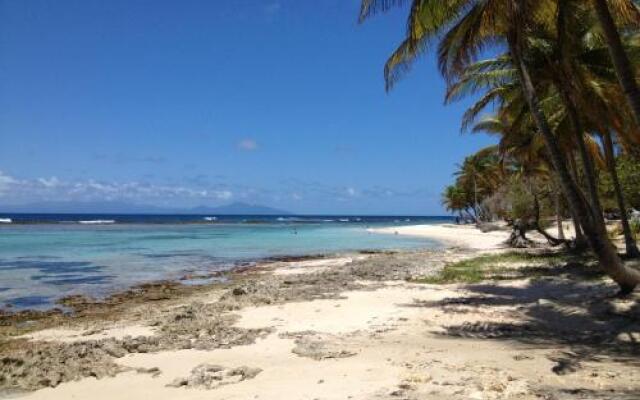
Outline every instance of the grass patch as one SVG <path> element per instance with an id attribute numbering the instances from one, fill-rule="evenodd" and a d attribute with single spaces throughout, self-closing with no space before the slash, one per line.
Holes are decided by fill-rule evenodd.
<path id="1" fill-rule="evenodd" d="M 542 253 L 508 252 L 507 253 L 486 255 L 448 264 L 436 275 L 411 280 L 416 283 L 436 284 L 459 283 L 477 283 L 484 280 L 498 280 L 517 279 L 527 277 L 538 277 L 553 274 L 553 268 L 565 266 L 569 263 L 584 263 L 590 259 L 588 257 L 556 252 Z M 512 267 L 507 264 L 518 264 Z M 526 266 L 521 264 L 531 264 Z"/>

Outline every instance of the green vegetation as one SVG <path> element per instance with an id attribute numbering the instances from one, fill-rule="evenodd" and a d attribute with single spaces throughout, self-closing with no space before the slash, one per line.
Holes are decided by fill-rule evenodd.
<path id="1" fill-rule="evenodd" d="M 622 293 L 630 293 L 640 282 L 640 273 L 623 264 L 607 233 L 604 212 L 608 207 L 619 210 L 627 257 L 640 256 L 627 215 L 627 204 L 634 204 L 638 189 L 640 130 L 640 92 L 636 80 L 640 58 L 640 7 L 632 0 L 494 0 L 460 0 L 452 1 L 430 0 L 362 0 L 360 20 L 365 20 L 378 13 L 409 3 L 406 36 L 388 59 L 384 70 L 387 90 L 391 89 L 427 49 L 435 48 L 440 69 L 447 84 L 446 103 L 470 97 L 475 100 L 462 117 L 462 131 L 488 132 L 498 138 L 498 144 L 468 156 L 460 166 L 454 184 L 445 188 L 442 204 L 465 219 L 479 221 L 503 218 L 514 227 L 509 243 L 515 247 L 526 247 L 530 242 L 525 236 L 527 229 L 537 229 L 551 243 L 579 247 L 590 245 L 602 267 L 618 284 Z M 562 218 L 572 217 L 577 234 L 575 242 L 564 241 L 560 228 L 556 238 L 541 229 L 541 219 L 554 217 L 559 227 Z M 454 274 L 474 277 L 473 268 L 461 268 Z M 608 175 L 610 184 L 603 181 Z"/>
<path id="2" fill-rule="evenodd" d="M 567 264 L 572 263 L 581 265 L 589 261 L 587 257 L 558 252 L 535 254 L 520 252 L 507 252 L 509 253 L 486 255 L 477 257 L 453 263 L 447 264 L 440 273 L 436 275 L 417 279 L 411 282 L 430 284 L 469 283 L 476 283 L 486 280 L 496 280 L 515 279 L 529 277 L 539 277 L 553 274 Z"/>
<path id="3" fill-rule="evenodd" d="M 640 210 L 640 159 L 625 155 L 621 155 L 616 158 L 616 169 L 621 189 L 624 195 L 625 200 L 628 206 Z M 601 195 L 606 208 L 617 209 L 615 190 L 613 182 L 610 174 L 601 174 L 600 179 L 600 183 Z"/>
<path id="4" fill-rule="evenodd" d="M 640 235 L 640 220 L 633 220 L 630 224 L 630 228 L 635 240 L 637 240 Z"/>

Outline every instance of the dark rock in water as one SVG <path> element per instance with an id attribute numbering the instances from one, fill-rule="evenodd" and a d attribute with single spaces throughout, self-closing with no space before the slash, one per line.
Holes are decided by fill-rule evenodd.
<path id="1" fill-rule="evenodd" d="M 268 257 L 263 260 L 266 262 L 297 262 L 313 260 L 322 259 L 326 258 L 327 256 L 323 254 L 317 254 L 313 255 L 289 256 L 276 256 Z"/>
<path id="2" fill-rule="evenodd" d="M 57 303 L 63 306 L 78 310 L 85 309 L 94 305 L 98 302 L 94 299 L 84 295 L 71 295 L 62 298 L 57 301 Z"/>
<path id="3" fill-rule="evenodd" d="M 7 308 L 24 308 L 31 309 L 42 306 L 47 306 L 50 302 L 51 298 L 46 296 L 28 296 L 24 297 L 18 297 L 12 298 L 8 300 Z"/>

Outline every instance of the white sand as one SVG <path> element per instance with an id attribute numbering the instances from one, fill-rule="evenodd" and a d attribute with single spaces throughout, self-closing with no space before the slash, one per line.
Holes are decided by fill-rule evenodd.
<path id="1" fill-rule="evenodd" d="M 243 310 L 238 325 L 244 327 L 276 326 L 276 332 L 252 345 L 212 351 L 183 350 L 149 354 L 133 354 L 117 361 L 124 365 L 135 368 L 158 367 L 163 373 L 158 377 L 130 372 L 99 380 L 91 378 L 64 384 L 54 389 L 44 389 L 25 396 L 25 399 L 215 399 L 336 399 L 367 399 L 386 394 L 405 379 L 425 380 L 423 372 L 407 371 L 404 360 L 411 360 L 421 353 L 438 353 L 439 358 L 449 358 L 445 351 L 454 343 L 444 339 L 436 347 L 431 332 L 436 332 L 439 327 L 428 324 L 437 312 L 417 307 L 407 307 L 416 300 L 432 301 L 455 295 L 455 291 L 442 287 L 433 287 L 425 291 L 423 286 L 407 285 L 395 286 L 376 291 L 354 292 L 346 293 L 346 299 L 293 303 L 277 306 L 255 307 Z M 231 367 L 246 366 L 262 368 L 263 372 L 254 379 L 210 390 L 170 388 L 165 386 L 176 378 L 188 376 L 191 369 L 203 362 Z M 298 331 L 312 329 L 322 334 L 347 336 L 342 342 L 358 354 L 352 357 L 319 361 L 297 355 L 291 352 L 295 345 L 293 339 L 278 337 L 278 333 Z M 377 333 L 387 333 L 384 339 L 370 337 Z M 495 356 L 486 352 L 487 359 Z"/>
<path id="2" fill-rule="evenodd" d="M 93 399 L 97 400 L 128 399 L 172 400 L 177 399 L 242 400 L 246 399 L 287 400 L 395 399 L 394 393 L 404 387 L 411 387 L 413 398 L 462 399 L 538 399 L 531 387 L 587 387 L 600 390 L 621 389 L 615 380 L 592 374 L 592 368 L 603 368 L 600 364 L 583 363 L 584 371 L 561 377 L 550 372 L 554 365 L 553 357 L 561 353 L 562 349 L 539 346 L 534 348 L 504 341 L 439 336 L 448 326 L 461 324 L 514 322 L 515 305 L 474 308 L 456 306 L 465 312 L 448 312 L 441 307 L 416 305 L 471 294 L 459 286 L 437 286 L 402 283 L 374 291 L 345 292 L 345 299 L 292 303 L 282 305 L 247 308 L 241 311 L 238 325 L 244 327 L 275 326 L 275 332 L 251 345 L 211 351 L 184 350 L 145 354 L 132 354 L 117 361 L 125 366 L 135 368 L 159 368 L 163 373 L 156 377 L 132 371 L 99 380 L 92 378 L 62 384 L 56 388 L 39 390 L 22 397 L 31 400 Z M 264 370 L 253 379 L 208 390 L 203 389 L 166 387 L 175 379 L 188 376 L 192 368 L 204 363 L 233 367 L 247 366 Z M 313 329 L 319 335 L 332 339 L 336 347 L 347 349 L 356 355 L 346 358 L 316 360 L 294 354 L 294 339 L 280 337 L 279 333 Z M 634 380 L 640 378 L 640 372 L 629 366 L 607 363 L 608 373 Z M 526 280 L 503 285 L 527 289 Z M 520 361 L 513 361 L 517 357 L 525 357 Z"/>
<path id="3" fill-rule="evenodd" d="M 453 246 L 485 251 L 496 250 L 505 248 L 503 243 L 508 237 L 510 233 L 509 230 L 504 230 L 487 232 L 483 232 L 474 225 L 436 224 L 432 225 L 418 225 L 402 226 L 382 228 L 372 228 L 368 230 L 376 233 L 406 235 L 424 237 L 432 239 L 443 243 L 448 246 Z M 566 238 L 573 238 L 576 236 L 572 221 L 564 221 L 562 225 Z M 534 231 L 529 231 L 526 236 L 531 239 L 543 243 L 547 242 L 543 236 Z M 554 237 L 558 236 L 557 226 L 554 224 L 545 230 Z"/>
<path id="4" fill-rule="evenodd" d="M 479 230 L 473 225 L 438 224 L 436 225 L 417 225 L 370 229 L 371 232 L 389 234 L 407 235 L 425 237 L 442 242 L 449 246 L 463 247 L 480 250 L 490 250 L 503 248 L 502 243 L 508 238 L 509 232 L 505 231 L 497 231 L 484 233 Z"/>

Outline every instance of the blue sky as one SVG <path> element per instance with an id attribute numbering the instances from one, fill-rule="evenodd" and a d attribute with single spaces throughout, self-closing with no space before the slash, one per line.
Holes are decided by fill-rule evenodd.
<path id="1" fill-rule="evenodd" d="M 491 142 L 490 138 L 459 133 L 459 120 L 466 103 L 443 106 L 444 84 L 438 73 L 431 53 L 389 94 L 385 94 L 382 73 L 384 61 L 403 36 L 405 9 L 374 18 L 363 25 L 357 25 L 358 0 L 266 0 L 202 1 L 80 0 L 43 1 L 0 0 L 0 204 L 23 204 L 38 201 L 68 201 L 116 200 L 165 206 L 219 205 L 235 201 L 265 204 L 299 213 L 441 214 L 440 193 L 463 156 Z"/>

